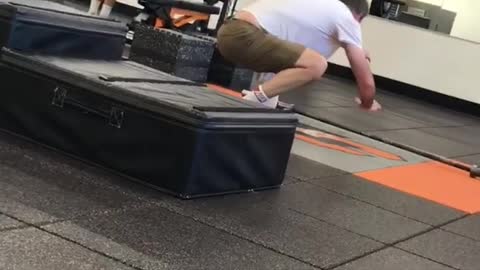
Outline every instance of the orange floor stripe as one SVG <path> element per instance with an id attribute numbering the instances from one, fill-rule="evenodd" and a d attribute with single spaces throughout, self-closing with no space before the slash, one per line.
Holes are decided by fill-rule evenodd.
<path id="1" fill-rule="evenodd" d="M 304 135 L 298 134 L 296 134 L 295 137 L 297 139 L 305 142 L 319 147 L 338 151 L 353 155 L 362 156 L 364 156 L 364 153 L 353 150 L 348 148 L 342 147 L 332 144 L 324 143 L 317 140 Z"/>
<path id="2" fill-rule="evenodd" d="M 222 93 L 230 96 L 235 97 L 241 98 L 242 96 L 240 92 L 237 92 L 220 86 L 212 84 L 207 84 L 207 87 L 211 89 L 220 93 Z"/>
<path id="3" fill-rule="evenodd" d="M 470 214 L 480 213 L 480 181 L 470 177 L 468 172 L 437 162 L 428 162 L 412 165 L 396 167 L 366 172 L 355 174 L 358 176 L 370 181 L 378 183 L 400 191 L 426 199 Z"/>

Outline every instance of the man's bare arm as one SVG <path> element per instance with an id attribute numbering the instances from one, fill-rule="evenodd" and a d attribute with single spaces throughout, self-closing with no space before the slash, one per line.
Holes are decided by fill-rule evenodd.
<path id="1" fill-rule="evenodd" d="M 344 48 L 352 69 L 352 70 L 357 82 L 361 104 L 361 106 L 367 109 L 371 108 L 374 102 L 376 90 L 374 79 L 370 67 L 369 62 L 363 49 L 352 45 L 346 45 Z"/>

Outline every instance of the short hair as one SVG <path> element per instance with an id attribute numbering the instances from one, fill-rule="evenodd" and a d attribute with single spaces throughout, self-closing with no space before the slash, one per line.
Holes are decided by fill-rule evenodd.
<path id="1" fill-rule="evenodd" d="M 369 13 L 369 6 L 367 0 L 339 0 L 342 2 L 353 12 L 362 17 L 362 18 L 367 16 Z"/>

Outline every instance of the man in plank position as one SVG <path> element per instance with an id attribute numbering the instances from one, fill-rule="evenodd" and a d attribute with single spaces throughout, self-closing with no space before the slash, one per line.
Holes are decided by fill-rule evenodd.
<path id="1" fill-rule="evenodd" d="M 360 24 L 364 17 L 368 15 L 369 8 L 366 0 L 257 0 L 237 13 L 233 19 L 226 21 L 219 31 L 217 37 L 219 51 L 225 58 L 234 63 L 260 73 L 274 73 L 273 78 L 259 85 L 251 91 L 244 91 L 244 99 L 261 103 L 268 107 L 276 108 L 278 101 L 278 95 L 313 81 L 321 79 L 327 68 L 327 60 L 341 46 L 345 51 L 357 81 L 359 96 L 356 100 L 360 107 L 372 111 L 377 111 L 381 109 L 380 104 L 375 101 L 375 85 L 372 73 L 369 66 L 369 58 L 362 46 L 361 29 Z"/>

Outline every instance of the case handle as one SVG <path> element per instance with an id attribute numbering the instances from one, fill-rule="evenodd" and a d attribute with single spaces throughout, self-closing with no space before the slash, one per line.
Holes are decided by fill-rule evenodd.
<path id="1" fill-rule="evenodd" d="M 88 113 L 107 120 L 108 124 L 112 126 L 117 128 L 121 128 L 122 126 L 125 113 L 122 109 L 114 106 L 111 107 L 109 111 L 106 112 L 99 109 L 93 108 L 87 105 L 83 104 L 79 101 L 72 98 L 67 97 L 67 89 L 63 88 L 57 86 L 54 90 L 53 97 L 51 104 L 56 107 L 63 108 L 67 106 L 72 109 L 74 109 L 83 113 Z"/>

